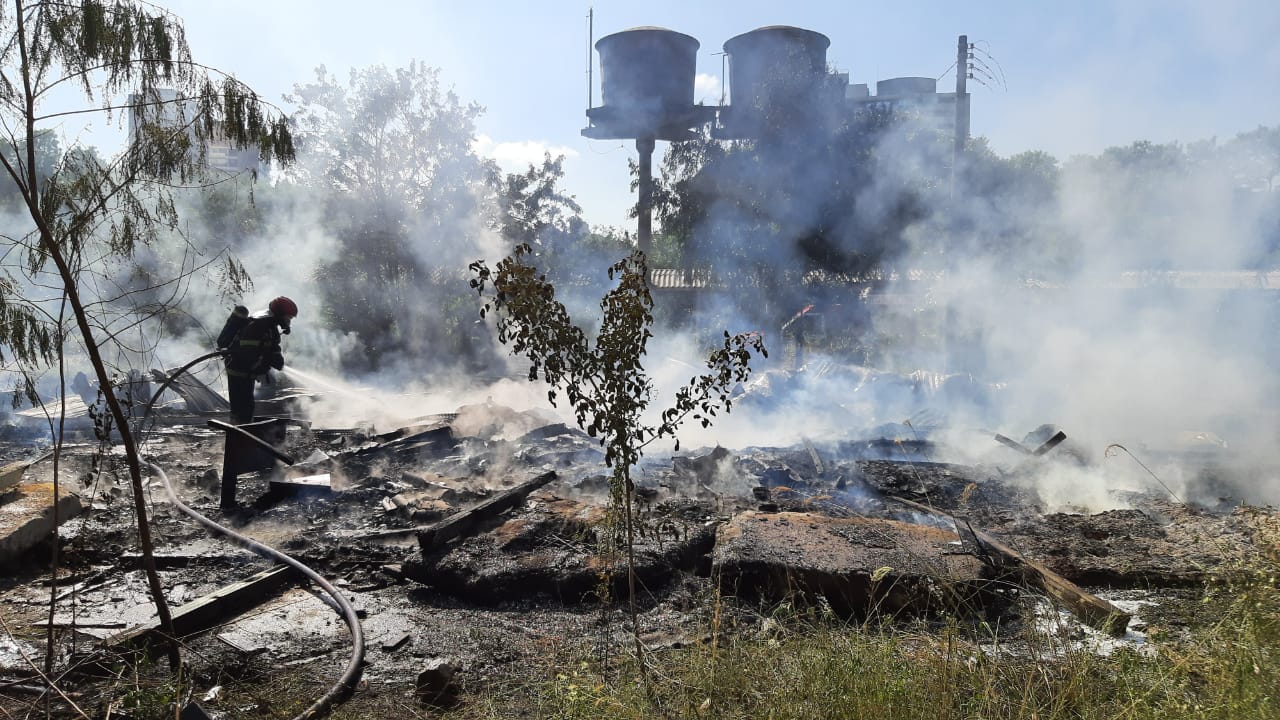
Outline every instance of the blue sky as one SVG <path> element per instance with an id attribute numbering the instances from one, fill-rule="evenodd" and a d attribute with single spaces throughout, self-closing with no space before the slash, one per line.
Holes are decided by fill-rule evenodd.
<path id="1" fill-rule="evenodd" d="M 821 32 L 832 40 L 827 60 L 859 82 L 909 75 L 942 76 L 954 59 L 957 35 L 966 33 L 1003 69 L 1004 86 L 971 85 L 973 134 L 986 136 L 1001 155 L 1041 148 L 1062 158 L 1140 139 L 1159 141 L 1224 138 L 1259 125 L 1280 125 L 1280 3 L 1273 0 L 1135 0 L 1060 2 L 807 2 L 803 0 L 528 2 L 266 0 L 160 0 L 186 21 L 189 41 L 198 60 L 229 71 L 275 102 L 322 63 L 341 78 L 349 68 L 381 63 L 397 67 L 416 59 L 436 67 L 463 99 L 477 101 L 487 109 L 479 125 L 481 148 L 512 170 L 547 148 L 567 154 L 565 187 L 579 199 L 589 222 L 629 226 L 627 161 L 634 147 L 621 141 L 590 141 L 580 136 L 586 104 L 586 10 L 594 6 L 596 37 L 643 24 L 667 27 L 698 38 L 701 85 L 713 102 L 718 96 L 721 44 L 733 36 L 764 25 L 793 25 Z M 953 88 L 955 75 L 946 72 L 939 90 Z"/>

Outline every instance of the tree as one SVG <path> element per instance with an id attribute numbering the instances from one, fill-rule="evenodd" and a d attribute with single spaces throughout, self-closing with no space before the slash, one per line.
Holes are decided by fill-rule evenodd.
<path id="1" fill-rule="evenodd" d="M 444 223 L 452 217 L 471 217 L 477 203 L 476 183 L 489 180 L 496 166 L 477 156 L 471 146 L 475 133 L 475 122 L 483 110 L 477 103 L 463 103 L 455 92 L 441 88 L 439 70 L 413 61 L 408 67 L 391 70 L 381 65 L 351 71 L 345 88 L 323 65 L 317 68 L 315 82 L 297 85 L 286 99 L 297 106 L 292 121 L 302 158 L 294 174 L 314 187 L 326 187 L 360 197 L 374 211 L 396 215 L 405 207 L 433 214 L 432 220 Z"/>
<path id="2" fill-rule="evenodd" d="M 572 319 L 564 305 L 555 299 L 555 287 L 527 260 L 533 248 L 523 244 L 491 270 L 484 261 L 472 262 L 472 286 L 484 300 L 480 316 L 495 315 L 499 340 L 530 361 L 529 380 L 543 379 L 550 387 L 547 397 L 554 405 L 562 392 L 580 427 L 605 448 L 605 464 L 612 469 L 611 486 L 614 507 L 622 510 L 626 538 L 629 595 L 634 625 L 636 610 L 632 471 L 646 446 L 664 437 L 676 439 L 677 429 L 689 418 L 709 427 L 718 413 L 731 410 L 730 389 L 749 378 L 751 352 L 768 356 L 759 334 L 724 335 L 723 346 L 711 353 L 707 361 L 708 373 L 697 376 L 677 392 L 672 406 L 661 413 L 658 425 L 645 425 L 643 415 L 653 397 L 653 387 L 642 365 L 653 322 L 653 303 L 647 282 L 645 256 L 638 250 L 609 268 L 608 277 L 617 284 L 601 300 L 601 323 L 593 343 Z M 642 652 L 637 628 L 635 635 L 638 654 Z"/>
<path id="3" fill-rule="evenodd" d="M 537 245 L 551 266 L 570 264 L 572 258 L 571 251 L 580 246 L 588 233 L 587 225 L 580 216 L 581 208 L 572 196 L 568 195 L 558 186 L 564 175 L 562 155 L 554 159 L 547 152 L 540 167 L 531 163 L 526 171 L 519 173 L 509 173 L 502 178 L 497 196 L 498 208 L 497 227 L 504 239 L 515 245 Z"/>
<path id="4" fill-rule="evenodd" d="M 1241 133 L 1231 140 L 1226 146 L 1226 152 L 1234 175 L 1243 187 L 1251 189 L 1256 188 L 1271 192 L 1276 189 L 1277 180 L 1280 176 L 1280 126 L 1275 127 L 1259 127 L 1252 131 Z"/>
<path id="5" fill-rule="evenodd" d="M 1044 151 L 1026 151 L 1004 159 L 992 150 L 987 139 L 981 136 L 970 139 L 956 173 L 954 195 L 950 207 L 951 225 L 948 232 L 939 233 L 951 259 L 999 258 L 1003 266 L 1017 274 L 1058 274 L 1073 267 L 1078 259 L 1075 245 L 1060 221 L 1059 193 L 1061 171 L 1057 159 Z"/>
<path id="6" fill-rule="evenodd" d="M 681 248 L 690 246 L 699 222 L 708 214 L 708 204 L 714 201 L 717 194 L 702 170 L 721 161 L 727 153 L 733 151 L 734 146 L 711 138 L 709 127 L 701 126 L 696 137 L 689 140 L 671 143 L 664 154 L 660 166 L 659 175 L 654 182 L 653 211 L 663 234 Z M 638 166 L 632 160 L 633 186 L 638 183 Z"/>
<path id="7" fill-rule="evenodd" d="M 93 273 L 107 261 L 127 261 L 139 248 L 162 241 L 179 223 L 167 191 L 174 185 L 198 177 L 206 142 L 221 137 L 241 147 L 257 147 L 263 159 L 291 160 L 294 152 L 285 119 L 270 111 L 248 87 L 228 76 L 217 79 L 192 59 L 180 19 L 150 4 L 126 0 L 49 3 L 16 1 L 0 10 L 0 27 L 8 41 L 0 52 L 0 121 L 10 153 L 0 153 L 0 162 L 32 225 L 27 233 L 4 237 L 6 258 L 21 254 L 21 263 L 4 266 L 0 284 L 3 317 L 0 340 L 17 363 L 39 365 L 64 354 L 64 341 L 32 287 L 53 285 L 53 301 L 68 303 L 76 330 L 74 337 L 88 357 L 102 389 L 114 386 L 106 354 L 119 341 L 102 322 L 106 299 L 96 294 Z M 120 112 L 128 108 L 139 121 L 127 148 L 116 160 L 104 163 L 91 152 L 66 152 L 52 168 L 40 160 L 41 126 L 68 115 L 92 112 Z M 171 619 L 155 567 L 137 445 L 120 402 L 109 390 L 103 395 L 112 422 L 124 446 L 149 589 L 163 628 L 170 638 L 170 663 L 179 663 Z M 85 106 L 68 110 L 46 109 L 63 86 L 76 87 Z M 151 122 L 158 106 L 177 110 L 178 123 Z M 134 93 L 126 103 L 116 99 L 120 92 Z"/>
<path id="8" fill-rule="evenodd" d="M 42 182 L 52 174 L 64 154 L 57 133 L 50 130 L 38 130 L 35 145 L 35 161 L 37 182 Z M 0 187 L 0 209 L 20 213 L 24 211 L 24 201 L 16 186 L 8 183 Z M 24 139 L 19 145 L 6 139 L 1 150 L 10 164 L 24 162 L 27 155 Z"/>
<path id="9" fill-rule="evenodd" d="M 606 253 L 612 257 L 616 257 L 627 254 L 635 247 L 635 239 L 629 231 L 614 226 L 598 225 L 590 227 L 589 231 L 580 243 L 580 246 L 594 252 Z"/>
<path id="10" fill-rule="evenodd" d="M 359 358 L 346 358 L 351 366 L 375 368 L 400 356 L 421 357 L 429 348 L 452 356 L 468 354 L 468 334 L 443 334 L 445 328 L 460 326 L 460 318 L 441 318 L 441 308 L 458 306 L 467 289 L 459 276 L 454 283 L 436 281 L 433 272 L 448 274 L 475 255 L 484 223 L 478 220 L 489 206 L 498 171 L 493 162 L 477 156 L 472 146 L 480 105 L 462 102 L 454 92 L 442 88 L 438 70 L 415 62 L 407 67 L 392 70 L 380 65 L 351 72 L 344 86 L 322 66 L 311 83 L 297 85 L 287 99 L 298 107 L 292 119 L 301 157 L 291 176 L 295 182 L 323 191 L 326 223 L 340 241 L 340 253 L 317 270 L 327 322 L 337 330 L 359 336 L 363 350 Z"/>

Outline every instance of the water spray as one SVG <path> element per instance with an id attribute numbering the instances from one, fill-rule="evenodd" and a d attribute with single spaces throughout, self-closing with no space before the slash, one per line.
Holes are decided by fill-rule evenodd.
<path id="1" fill-rule="evenodd" d="M 286 365 L 279 371 L 286 375 L 299 378 L 307 382 L 308 384 L 321 386 L 325 389 L 337 393 L 351 395 L 358 394 L 351 390 L 341 388 L 313 374 L 304 372 L 292 366 Z"/>

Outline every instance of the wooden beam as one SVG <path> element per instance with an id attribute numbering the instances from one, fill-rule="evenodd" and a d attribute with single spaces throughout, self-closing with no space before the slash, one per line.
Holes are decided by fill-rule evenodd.
<path id="1" fill-rule="evenodd" d="M 207 630 L 261 604 L 299 576 L 297 571 L 288 565 L 278 565 L 254 575 L 244 580 L 219 589 L 174 610 L 172 614 L 174 629 L 178 636 L 186 636 Z M 103 649 L 117 649 L 150 641 L 158 634 L 159 622 L 155 619 L 146 623 L 132 627 L 103 641 Z"/>
<path id="2" fill-rule="evenodd" d="M 1112 604 L 1084 590 L 1040 563 L 1030 559 L 983 531 L 973 528 L 965 524 L 988 552 L 1003 559 L 1008 564 L 1015 564 L 1025 568 L 1024 581 L 1062 603 L 1082 622 L 1096 629 L 1114 636 L 1122 636 L 1126 631 L 1131 615 Z M 889 497 L 889 499 L 921 513 L 947 518 L 958 524 L 957 519 L 947 513 L 903 498 Z"/>
<path id="3" fill-rule="evenodd" d="M 1050 596 L 1062 603 L 1080 620 L 1091 627 L 1117 637 L 1125 634 L 1131 615 L 1112 604 L 1086 591 L 1038 562 L 1024 556 L 985 532 L 975 529 L 974 533 L 987 549 L 1011 562 L 1018 563 L 1030 571 L 1028 579 Z"/>
<path id="4" fill-rule="evenodd" d="M 558 475 L 553 471 L 549 471 L 530 480 L 503 491 L 479 504 L 450 516 L 418 533 L 419 545 L 424 553 L 436 546 L 455 538 L 467 536 L 476 532 L 485 521 L 522 503 L 529 494 L 555 480 Z"/>

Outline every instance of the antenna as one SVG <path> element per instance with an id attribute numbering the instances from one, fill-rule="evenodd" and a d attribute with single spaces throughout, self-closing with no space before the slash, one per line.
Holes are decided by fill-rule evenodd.
<path id="1" fill-rule="evenodd" d="M 727 85 L 726 62 L 728 53 L 722 52 L 714 54 L 720 55 L 722 64 L 721 71 L 721 92 L 719 104 L 721 106 L 725 105 Z"/>
<path id="2" fill-rule="evenodd" d="M 593 6 L 589 6 L 587 18 L 588 30 L 588 41 L 586 51 L 587 74 L 588 80 L 588 100 L 587 109 L 591 108 L 593 104 L 593 64 L 592 60 L 593 24 Z"/>

